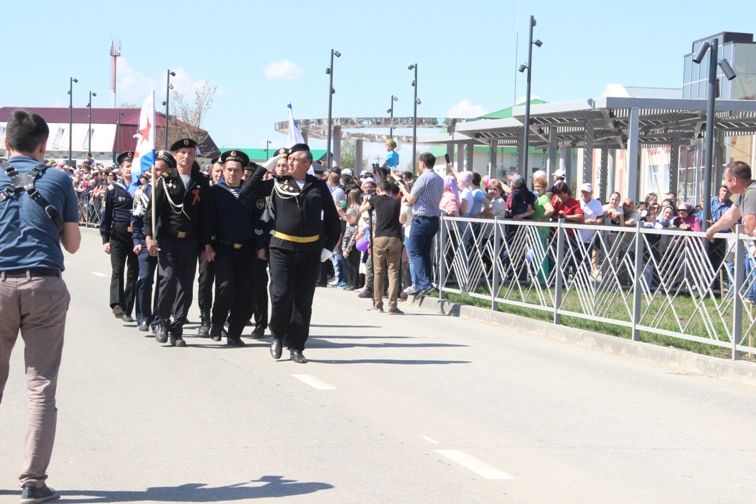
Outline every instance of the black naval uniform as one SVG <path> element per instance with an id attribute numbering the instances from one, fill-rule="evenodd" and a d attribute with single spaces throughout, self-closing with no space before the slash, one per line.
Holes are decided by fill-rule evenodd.
<path id="1" fill-rule="evenodd" d="M 264 218 L 267 198 L 258 198 L 254 204 L 254 236 L 256 251 L 253 270 L 253 283 L 255 287 L 251 293 L 250 298 L 255 325 L 253 336 L 259 338 L 264 337 L 264 332 L 268 325 L 268 263 L 271 232 L 273 228 L 270 220 Z"/>
<path id="2" fill-rule="evenodd" d="M 186 188 L 177 169 L 173 168 L 162 174 L 154 189 L 157 221 L 157 240 L 160 251 L 158 257 L 159 274 L 158 293 L 158 314 L 161 325 L 156 338 L 159 342 L 166 342 L 166 332 L 170 333 L 172 344 L 182 340 L 183 328 L 192 301 L 193 285 L 197 262 L 197 255 L 206 245 L 210 244 L 214 232 L 215 218 L 214 207 L 207 177 L 200 173 L 198 164 L 192 168 L 190 184 Z M 152 232 L 152 211 L 148 209 L 144 218 L 144 228 L 145 236 L 150 236 Z M 172 313 L 174 317 L 170 323 Z"/>
<path id="3" fill-rule="evenodd" d="M 211 187 L 216 211 L 216 222 L 214 247 L 216 251 L 215 267 L 216 279 L 215 302 L 213 303 L 210 336 L 219 341 L 224 323 L 228 320 L 228 343 L 234 345 L 244 345 L 240 338 L 242 331 L 252 312 L 252 307 L 249 298 L 253 291 L 253 272 L 256 250 L 253 235 L 254 204 L 238 196 L 240 188 L 230 188 L 223 181 Z"/>
<path id="4" fill-rule="evenodd" d="M 241 196 L 254 200 L 271 194 L 271 208 L 273 215 L 273 231 L 270 242 L 270 289 L 271 315 L 269 325 L 274 340 L 282 338 L 284 344 L 291 350 L 303 351 L 309 334 L 313 296 L 320 272 L 319 266 L 322 248 L 332 250 L 338 240 L 340 232 L 339 218 L 329 190 L 324 181 L 308 175 L 301 190 L 293 177 L 285 176 L 263 181 L 267 169 L 258 167 L 242 188 Z M 284 190 L 296 193 L 295 197 L 284 197 L 274 189 L 274 182 L 278 182 Z"/>
<path id="5" fill-rule="evenodd" d="M 100 232 L 103 244 L 110 243 L 111 249 L 110 253 L 112 272 L 110 286 L 110 306 L 117 317 L 124 316 L 130 319 L 135 299 L 135 286 L 138 275 L 138 260 L 133 248 L 131 233 L 131 220 L 133 204 L 133 199 L 122 180 L 109 186 L 104 198 L 104 204 L 100 227 Z M 124 269 L 126 265 L 127 273 L 124 282 Z"/>

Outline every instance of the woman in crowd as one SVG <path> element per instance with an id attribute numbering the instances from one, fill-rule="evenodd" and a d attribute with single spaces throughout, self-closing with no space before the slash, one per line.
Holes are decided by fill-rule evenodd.
<path id="1" fill-rule="evenodd" d="M 460 213 L 460 200 L 459 191 L 456 178 L 452 175 L 448 175 L 444 177 L 444 191 L 439 206 L 444 216 L 459 217 Z"/>

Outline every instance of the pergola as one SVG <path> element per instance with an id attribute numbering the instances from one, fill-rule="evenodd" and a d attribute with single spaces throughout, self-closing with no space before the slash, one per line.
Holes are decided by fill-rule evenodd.
<path id="1" fill-rule="evenodd" d="M 392 121 L 391 117 L 346 117 L 332 118 L 333 134 L 333 157 L 338 165 L 341 151 L 341 140 L 355 139 L 355 169 L 358 173 L 362 168 L 362 155 L 364 142 L 382 143 L 388 138 L 385 134 L 373 132 L 355 131 L 356 130 L 370 130 L 396 128 L 413 128 L 414 117 L 394 117 Z M 298 119 L 297 122 L 306 142 L 309 138 L 326 139 L 328 134 L 328 119 L 318 118 L 316 119 Z M 447 130 L 454 120 L 447 118 L 417 117 L 417 128 Z M 289 125 L 288 121 L 275 122 L 275 130 L 284 135 L 288 134 Z M 401 143 L 412 143 L 412 135 L 395 135 L 394 139 Z"/>
<path id="2" fill-rule="evenodd" d="M 570 149 L 577 147 L 590 151 L 601 149 L 601 166 L 599 172 L 599 186 L 604 197 L 609 173 L 610 156 L 612 167 L 616 148 L 628 150 L 628 178 L 629 196 L 637 200 L 639 196 L 639 154 L 642 147 L 671 146 L 670 179 L 673 188 L 677 186 L 679 146 L 694 143 L 704 136 L 706 117 L 706 100 L 697 100 L 670 98 L 616 97 L 608 96 L 602 98 L 531 105 L 530 122 L 531 133 L 530 138 L 531 146 L 546 149 L 547 173 L 555 169 L 558 154 L 562 157 L 567 174 L 572 173 Z M 518 146 L 518 166 L 522 168 L 524 106 L 514 106 L 512 118 L 495 120 L 480 120 L 456 124 L 456 132 L 471 138 L 473 142 L 489 144 L 493 157 L 497 146 Z M 742 100 L 718 100 L 716 104 L 715 183 L 719 183 L 718 175 L 724 162 L 723 138 L 729 136 L 756 134 L 756 101 Z M 585 182 L 593 174 L 593 155 L 584 155 L 582 175 Z M 709 198 L 711 188 L 704 188 L 704 197 Z"/>

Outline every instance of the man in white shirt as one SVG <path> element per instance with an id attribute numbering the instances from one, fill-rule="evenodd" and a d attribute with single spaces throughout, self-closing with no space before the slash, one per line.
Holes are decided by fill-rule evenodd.
<path id="1" fill-rule="evenodd" d="M 584 214 L 584 224 L 597 225 L 603 224 L 603 220 L 604 212 L 603 207 L 599 201 L 593 198 L 593 191 L 591 183 L 583 183 L 581 187 L 581 197 L 580 204 Z M 591 251 L 591 262 L 592 276 L 597 279 L 599 272 L 600 243 L 597 236 L 598 231 L 590 229 L 580 229 L 580 237 L 586 251 Z"/>

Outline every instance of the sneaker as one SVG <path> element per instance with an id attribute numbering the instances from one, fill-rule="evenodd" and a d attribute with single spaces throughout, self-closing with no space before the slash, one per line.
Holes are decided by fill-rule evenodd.
<path id="1" fill-rule="evenodd" d="M 345 289 L 347 287 L 347 283 L 345 282 L 340 282 L 335 286 L 338 288 Z"/>
<path id="2" fill-rule="evenodd" d="M 418 292 L 411 286 L 408 287 L 402 291 L 406 296 L 413 295 L 414 295 Z"/>
<path id="3" fill-rule="evenodd" d="M 396 307 L 391 307 L 393 308 L 388 308 L 390 309 L 386 312 L 390 315 L 403 315 L 404 313 L 403 311 Z"/>
<path id="4" fill-rule="evenodd" d="M 21 504 L 34 504 L 46 502 L 59 499 L 60 495 L 53 489 L 45 485 L 40 487 L 28 486 L 23 486 L 21 494 Z"/>

